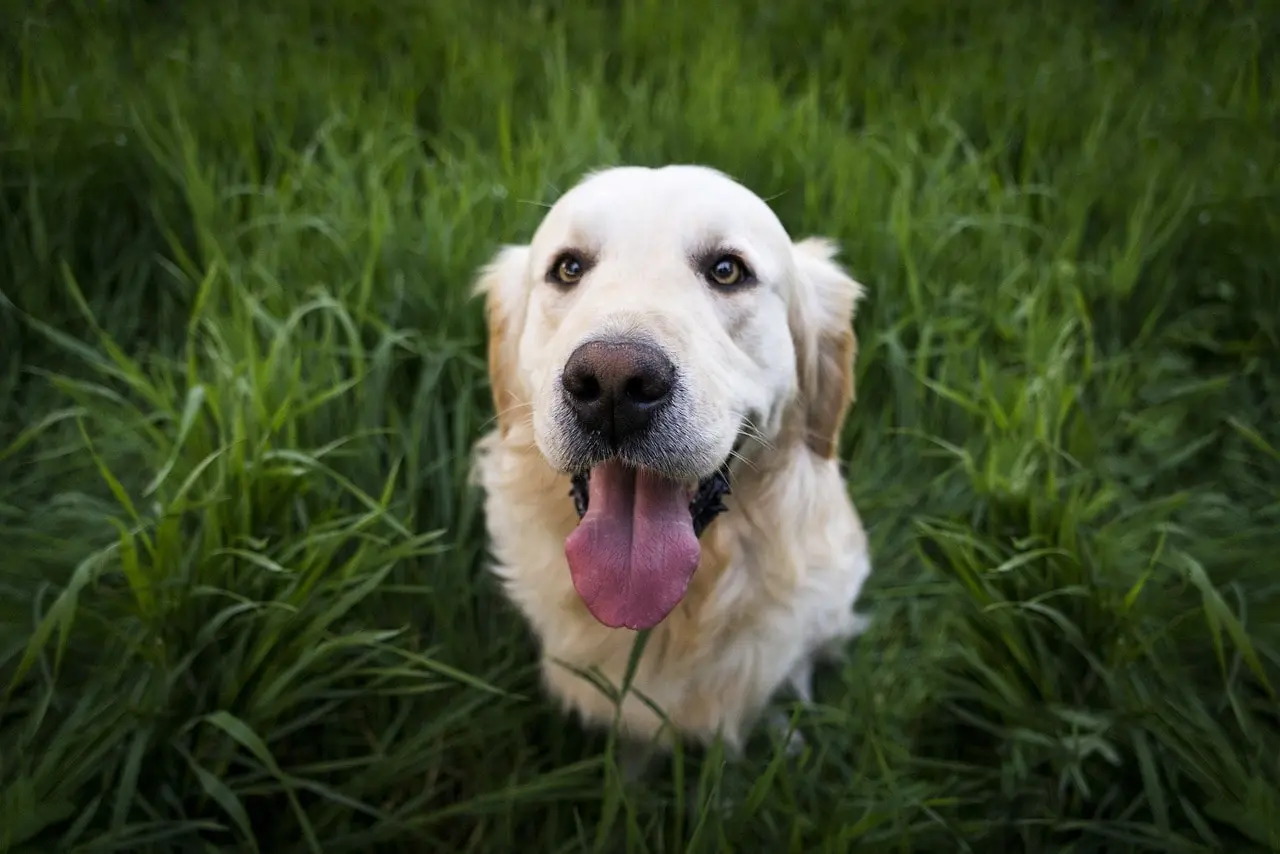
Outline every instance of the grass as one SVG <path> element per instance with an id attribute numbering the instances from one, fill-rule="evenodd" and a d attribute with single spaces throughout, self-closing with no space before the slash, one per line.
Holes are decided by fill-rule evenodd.
<path id="1" fill-rule="evenodd" d="M 564 0 L 534 4 L 285 0 L 273 3 L 46 2 L 6 3 L 0 33 L 0 707 L 0 852 L 321 851 L 1259 852 L 1280 850 L 1280 309 L 1273 293 L 1280 219 L 1280 29 L 1251 3 L 863 2 L 797 4 Z M 529 636 L 484 571 L 483 521 L 467 476 L 469 445 L 490 423 L 479 306 L 466 295 L 472 274 L 500 242 L 527 239 L 545 205 L 590 167 L 672 161 L 712 163 L 768 197 L 791 232 L 833 235 L 870 296 L 859 316 L 858 402 L 843 443 L 853 493 L 872 536 L 876 573 L 865 602 L 875 621 L 844 666 L 821 674 L 818 708 L 794 714 L 812 749 L 790 765 L 761 737 L 743 764 L 688 750 L 641 792 L 620 789 L 607 738 L 581 733 L 540 695 Z M 726 790 L 735 805 L 701 809 Z"/>

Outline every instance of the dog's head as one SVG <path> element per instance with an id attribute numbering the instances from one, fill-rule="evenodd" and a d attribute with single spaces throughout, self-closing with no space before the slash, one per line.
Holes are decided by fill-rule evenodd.
<path id="1" fill-rule="evenodd" d="M 529 245 L 505 247 L 483 272 L 477 287 L 487 298 L 490 378 L 501 432 L 527 428 L 548 464 L 563 473 L 590 473 L 587 513 L 565 546 L 575 585 L 591 612 L 605 625 L 644 628 L 660 622 L 681 599 L 700 555 L 688 505 L 699 485 L 719 473 L 744 441 L 774 449 L 787 442 L 804 442 L 813 454 L 833 457 L 852 391 L 855 342 L 850 319 L 862 288 L 833 262 L 834 245 L 817 238 L 794 243 L 765 201 L 721 173 L 695 165 L 659 168 L 621 167 L 594 173 L 563 195 L 547 214 Z"/>

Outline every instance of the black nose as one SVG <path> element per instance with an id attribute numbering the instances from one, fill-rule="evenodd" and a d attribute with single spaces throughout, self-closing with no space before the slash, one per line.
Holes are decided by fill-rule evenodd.
<path id="1" fill-rule="evenodd" d="M 565 398 L 583 429 L 602 436 L 607 442 L 616 443 L 645 429 L 660 410 L 668 403 L 675 380 L 675 366 L 656 346 L 640 341 L 606 341 L 596 340 L 580 345 L 567 360 L 562 377 Z"/>

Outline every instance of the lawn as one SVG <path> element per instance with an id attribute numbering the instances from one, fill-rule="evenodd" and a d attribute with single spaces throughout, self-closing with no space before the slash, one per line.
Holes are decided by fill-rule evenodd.
<path id="1" fill-rule="evenodd" d="M 766 852 L 1280 851 L 1280 300 L 1264 295 L 1280 278 L 1280 23 L 1253 3 L 954 1 L 736 3 L 282 0 L 274 3 L 32 0 L 0 11 L 0 852 Z M 811 749 L 788 762 L 763 733 L 740 763 L 690 748 L 633 791 L 618 782 L 611 740 L 561 717 L 539 692 L 531 640 L 486 573 L 483 519 L 468 477 L 469 445 L 491 424 L 481 315 L 469 282 L 500 242 L 527 240 L 545 207 L 587 170 L 612 163 L 713 164 L 768 198 L 793 235 L 829 234 L 869 294 L 859 314 L 858 400 L 843 440 L 851 490 L 871 535 L 875 570 L 863 607 L 875 620 L 843 665 L 820 673 L 817 708 L 791 710 Z"/>

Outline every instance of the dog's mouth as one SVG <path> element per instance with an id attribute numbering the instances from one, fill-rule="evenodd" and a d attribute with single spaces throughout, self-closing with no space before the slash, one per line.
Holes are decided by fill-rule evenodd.
<path id="1" fill-rule="evenodd" d="M 575 588 L 594 617 L 609 628 L 648 629 L 660 623 L 682 600 L 700 560 L 700 536 L 716 517 L 727 509 L 722 500 L 730 492 L 729 461 L 693 488 L 647 468 L 636 468 L 614 458 L 574 476 L 570 493 L 581 521 L 566 541 L 565 551 Z"/>

